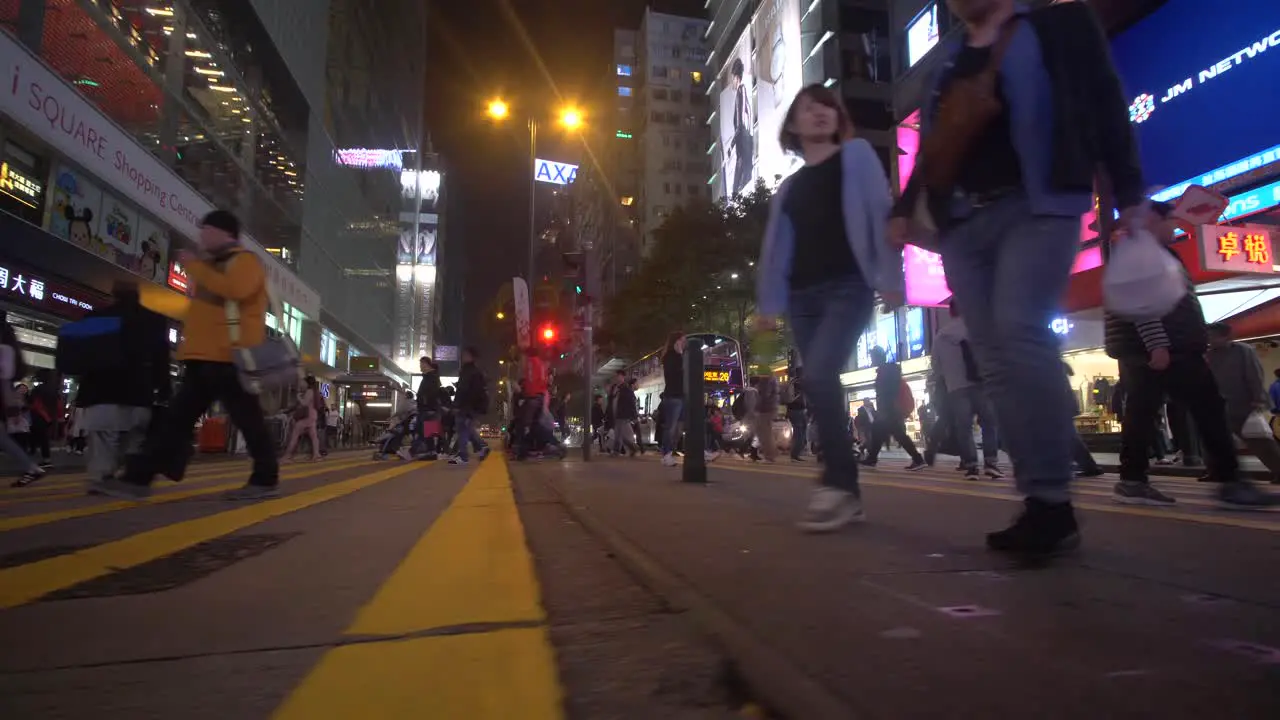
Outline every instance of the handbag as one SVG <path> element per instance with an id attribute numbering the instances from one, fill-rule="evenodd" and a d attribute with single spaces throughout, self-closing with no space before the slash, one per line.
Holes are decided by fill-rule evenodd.
<path id="1" fill-rule="evenodd" d="M 240 304 L 234 301 L 226 301 L 225 310 L 232 347 L 232 361 L 237 369 L 241 386 L 250 394 L 257 395 L 264 391 L 299 384 L 302 379 L 302 370 L 299 352 L 292 339 L 285 334 L 268 331 L 263 342 L 253 347 L 240 347 Z M 284 317 L 283 308 L 268 294 L 269 312 L 278 318 L 278 325 L 283 326 Z"/>
<path id="2" fill-rule="evenodd" d="M 1241 437 L 1245 439 L 1265 439 L 1272 438 L 1273 434 L 1270 422 L 1267 416 L 1259 410 L 1251 413 L 1242 426 L 1240 433 Z"/>
<path id="3" fill-rule="evenodd" d="M 1104 309 L 1125 320 L 1138 322 L 1162 319 L 1174 310 L 1190 292 L 1189 282 L 1181 263 L 1147 230 L 1138 230 L 1114 245 L 1103 274 L 1102 289 Z"/>
<path id="4" fill-rule="evenodd" d="M 1013 18 L 1003 26 L 984 69 L 975 76 L 952 79 L 940 98 L 930 131 L 921 139 L 920 166 L 926 186 L 936 192 L 950 194 L 957 181 L 962 163 L 980 133 L 985 130 L 1004 109 L 997 92 L 997 80 L 1002 61 L 1015 33 L 1021 24 L 1021 18 Z M 916 208 L 916 215 L 920 216 L 920 208 Z"/>

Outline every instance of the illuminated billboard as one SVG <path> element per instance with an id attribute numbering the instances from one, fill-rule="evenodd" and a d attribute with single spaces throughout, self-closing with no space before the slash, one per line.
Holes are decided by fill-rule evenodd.
<path id="1" fill-rule="evenodd" d="M 401 170 L 403 166 L 402 154 L 406 151 L 390 149 L 349 148 L 334 150 L 334 158 L 336 163 L 343 166 L 362 169 L 386 169 Z"/>
<path id="2" fill-rule="evenodd" d="M 535 159 L 534 177 L 535 181 L 561 185 L 567 185 L 573 183 L 579 166 L 570 164 L 541 159 Z"/>
<path id="3" fill-rule="evenodd" d="M 802 159 L 783 150 L 778 140 L 787 111 L 803 84 L 799 0 L 765 0 L 752 23 L 755 46 L 757 137 L 761 139 L 757 151 L 756 174 L 772 187 L 803 165 Z"/>
<path id="4" fill-rule="evenodd" d="M 803 161 L 786 153 L 777 141 L 786 112 L 803 84 L 799 0 L 764 0 L 748 28 L 732 49 L 718 77 L 719 94 L 716 105 L 716 122 L 713 126 L 720 151 L 721 165 L 717 170 L 715 197 L 735 196 L 750 189 L 759 178 L 772 187 L 800 167 Z"/>
<path id="5" fill-rule="evenodd" d="M 1256 156 L 1280 144 L 1280 128 L 1275 121 L 1280 112 L 1280 93 L 1270 91 L 1280 73 L 1280 3 L 1231 0 L 1215 3 L 1209 13 L 1201 0 L 1171 0 L 1113 40 L 1112 55 L 1130 100 L 1129 114 L 1138 138 L 1145 179 L 1151 184 L 1174 185 L 1192 180 L 1201 185 L 1203 174 L 1250 159 L 1254 171 L 1264 163 Z M 1268 159 L 1274 164 L 1278 156 L 1273 152 Z"/>
<path id="6" fill-rule="evenodd" d="M 907 67 L 913 66 L 923 58 L 932 48 L 936 46 L 940 38 L 940 30 L 938 22 L 938 8 L 936 4 L 930 4 L 907 25 L 906 32 L 907 56 Z"/>
<path id="7" fill-rule="evenodd" d="M 721 163 L 716 193 L 718 197 L 735 196 L 751 187 L 755 178 L 755 149 L 756 143 L 755 116 L 755 80 L 751 55 L 751 30 L 750 25 L 733 48 L 719 76 L 718 85 L 720 91 L 717 108 L 718 129 L 717 140 L 720 150 Z"/>

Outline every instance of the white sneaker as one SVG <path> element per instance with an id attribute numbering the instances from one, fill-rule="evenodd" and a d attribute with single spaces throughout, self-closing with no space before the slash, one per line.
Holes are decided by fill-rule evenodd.
<path id="1" fill-rule="evenodd" d="M 720 457 L 721 453 L 717 451 L 711 451 L 706 453 L 704 458 L 706 462 L 714 462 Z"/>
<path id="2" fill-rule="evenodd" d="M 396 454 L 400 459 L 406 461 L 410 461 L 413 459 L 409 449 L 403 448 L 398 450 Z"/>
<path id="3" fill-rule="evenodd" d="M 663 466 L 670 467 L 674 467 L 678 464 L 673 454 L 668 453 L 663 456 L 661 461 Z"/>
<path id="4" fill-rule="evenodd" d="M 806 532 L 833 532 L 851 523 L 865 521 L 865 514 L 860 498 L 851 492 L 827 486 L 819 486 L 813 490 L 805 518 L 797 525 Z"/>

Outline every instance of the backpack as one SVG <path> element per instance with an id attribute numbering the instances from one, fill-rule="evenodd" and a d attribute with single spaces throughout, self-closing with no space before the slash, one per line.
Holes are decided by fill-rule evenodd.
<path id="1" fill-rule="evenodd" d="M 122 370 L 127 364 L 123 317 L 117 316 L 94 316 L 63 325 L 58 332 L 57 348 L 55 352 L 55 366 L 58 371 L 70 376 L 83 376 L 91 372 Z"/>
<path id="2" fill-rule="evenodd" d="M 898 408 L 903 418 L 909 417 L 915 410 L 914 396 L 905 379 L 901 381 L 898 400 Z"/>

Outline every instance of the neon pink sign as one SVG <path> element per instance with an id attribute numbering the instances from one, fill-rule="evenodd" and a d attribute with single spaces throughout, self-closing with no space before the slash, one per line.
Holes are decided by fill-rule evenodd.
<path id="1" fill-rule="evenodd" d="M 945 306 L 952 294 L 946 282 L 942 261 L 939 255 L 914 246 L 908 246 L 904 254 L 904 262 L 907 304 L 915 306 L 936 307 Z M 896 129 L 896 138 L 899 150 L 898 159 L 898 183 L 900 192 L 904 190 L 914 168 L 920 144 L 919 128 L 920 116 L 918 109 L 905 119 Z M 1097 247 L 1083 249 L 1078 255 L 1072 270 L 1074 274 L 1101 267 L 1102 263 L 1101 249 Z M 1096 234 L 1090 227 L 1096 215 L 1091 211 L 1081 217 L 1080 242 L 1090 239 Z"/>

